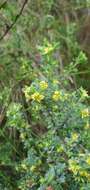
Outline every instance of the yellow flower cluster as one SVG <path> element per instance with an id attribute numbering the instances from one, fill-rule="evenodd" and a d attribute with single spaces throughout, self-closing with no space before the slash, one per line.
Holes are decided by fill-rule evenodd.
<path id="1" fill-rule="evenodd" d="M 60 92 L 59 91 L 55 91 L 53 95 L 52 94 L 52 98 L 54 101 L 58 101 L 61 97 Z"/>
<path id="2" fill-rule="evenodd" d="M 80 171 L 80 167 L 78 163 L 77 165 L 77 162 L 74 160 L 69 160 L 69 170 L 71 170 L 75 175 Z"/>
<path id="3" fill-rule="evenodd" d="M 79 172 L 80 176 L 88 178 L 89 181 L 90 179 L 90 174 L 86 171 L 81 171 Z"/>
<path id="4" fill-rule="evenodd" d="M 25 86 L 23 89 L 23 91 L 25 95 L 27 101 L 32 100 L 39 102 L 41 102 L 41 100 L 43 100 L 45 96 L 41 91 L 45 92 L 43 91 L 46 90 L 48 87 L 48 82 L 47 82 L 44 80 L 43 80 L 39 82 L 38 86 L 40 91 L 36 91 L 35 86 L 34 87 L 31 83 L 31 86 Z M 51 99 L 55 101 L 61 100 L 62 101 L 67 100 L 69 96 L 69 94 L 65 93 L 64 95 L 63 93 L 63 97 L 60 91 L 59 90 L 55 90 L 51 96 Z M 55 81 L 53 82 L 57 84 L 59 82 L 57 80 L 53 80 Z"/>
<path id="5" fill-rule="evenodd" d="M 41 81 L 40 84 L 41 89 L 44 90 L 48 88 L 48 83 L 44 81 Z"/>
<path id="6" fill-rule="evenodd" d="M 35 92 L 35 93 L 31 95 L 31 99 L 40 103 L 42 99 L 43 100 L 44 99 L 44 95 L 40 94 L 39 92 Z"/>
<path id="7" fill-rule="evenodd" d="M 81 111 L 82 118 L 88 117 L 89 116 L 89 112 L 88 108 L 85 109 Z"/>
<path id="8" fill-rule="evenodd" d="M 86 171 L 82 169 L 84 168 L 80 167 L 80 165 L 76 162 L 78 161 L 73 160 L 69 160 L 69 170 L 71 170 L 74 174 L 75 175 L 79 174 L 81 177 L 86 177 L 89 181 L 90 179 L 90 174 Z M 86 161 L 90 166 L 90 159 L 89 157 Z"/>

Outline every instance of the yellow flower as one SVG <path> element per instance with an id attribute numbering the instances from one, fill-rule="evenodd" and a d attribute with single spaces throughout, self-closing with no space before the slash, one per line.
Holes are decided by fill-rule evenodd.
<path id="1" fill-rule="evenodd" d="M 82 118 L 88 117 L 89 116 L 89 112 L 88 108 L 85 109 L 81 111 Z"/>
<path id="2" fill-rule="evenodd" d="M 80 171 L 79 174 L 84 177 L 88 177 L 88 175 L 87 171 Z"/>
<path id="3" fill-rule="evenodd" d="M 90 164 L 90 158 L 89 156 L 86 160 L 86 162 L 89 166 Z"/>
<path id="4" fill-rule="evenodd" d="M 48 54 L 49 53 L 54 49 L 52 45 L 50 44 L 49 43 L 47 48 L 46 46 L 44 49 L 44 54 Z"/>
<path id="5" fill-rule="evenodd" d="M 80 176 L 85 177 L 90 181 L 90 174 L 86 171 L 81 171 L 79 172 Z"/>
<path id="6" fill-rule="evenodd" d="M 72 133 L 71 137 L 72 141 L 77 141 L 78 137 L 78 134 L 76 133 Z"/>
<path id="7" fill-rule="evenodd" d="M 41 89 L 43 89 L 43 90 L 48 88 L 48 83 L 44 81 L 41 81 L 40 84 Z"/>
<path id="8" fill-rule="evenodd" d="M 44 49 L 44 53 L 47 54 L 49 52 L 49 48 L 48 47 Z"/>
<path id="9" fill-rule="evenodd" d="M 42 102 L 40 101 L 44 99 L 44 95 L 40 94 L 39 92 L 35 92 L 35 93 L 31 95 L 31 99 L 38 102 Z"/>
<path id="10" fill-rule="evenodd" d="M 58 101 L 59 100 L 61 96 L 59 91 L 55 91 L 52 97 L 52 98 L 54 101 Z"/>

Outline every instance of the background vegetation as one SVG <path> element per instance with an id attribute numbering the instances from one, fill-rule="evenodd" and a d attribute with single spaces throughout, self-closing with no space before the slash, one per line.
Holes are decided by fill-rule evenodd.
<path id="1" fill-rule="evenodd" d="M 90 1 L 88 0 L 83 1 L 65 0 L 24 0 L 15 1 L 11 0 L 7 1 L 2 0 L 0 3 L 0 84 L 0 189 L 3 190 L 82 190 L 90 190 L 90 96 L 90 64 L 89 66 L 90 58 Z"/>

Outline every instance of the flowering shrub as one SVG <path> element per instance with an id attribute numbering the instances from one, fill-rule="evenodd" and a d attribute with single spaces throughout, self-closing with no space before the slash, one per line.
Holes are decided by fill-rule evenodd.
<path id="1" fill-rule="evenodd" d="M 19 189 L 23 189 L 28 190 L 26 189 L 32 188 L 40 190 L 53 189 L 57 190 L 64 189 L 82 189 L 86 183 L 89 184 L 90 182 L 90 154 L 89 150 L 90 146 L 89 142 L 90 138 L 89 131 L 90 133 L 90 128 L 89 124 L 90 120 L 90 111 L 88 107 L 83 103 L 88 96 L 87 92 L 81 88 L 73 92 L 68 92 L 60 87 L 59 81 L 54 83 L 48 79 L 41 81 L 40 79 L 33 81 L 30 86 L 26 86 L 23 89 L 26 99 L 30 105 L 29 110 L 31 115 L 32 121 L 32 126 L 25 129 L 24 132 L 21 132 L 21 139 L 24 144 L 25 148 L 27 151 L 27 157 L 23 160 L 19 166 L 19 169 L 24 173 L 19 183 Z"/>
<path id="2" fill-rule="evenodd" d="M 23 171 L 23 175 L 19 183 L 19 189 L 36 189 L 41 190 L 52 189 L 59 190 L 65 189 L 69 190 L 74 189 L 82 189 L 87 182 L 87 187 L 90 182 L 90 162 L 89 158 L 90 152 L 89 153 L 90 144 L 88 143 L 90 138 L 89 132 L 90 130 L 89 121 L 90 123 L 90 110 L 85 104 L 86 99 L 89 98 L 87 92 L 82 88 L 75 91 L 68 91 L 62 88 L 62 78 L 59 78 L 59 76 L 55 77 L 55 73 L 58 69 L 58 64 L 52 57 L 52 53 L 53 49 L 50 44 L 49 47 L 40 49 L 42 55 L 44 60 L 43 64 L 44 64 L 42 72 L 44 75 L 34 79 L 30 85 L 24 87 L 23 90 L 26 100 L 28 103 L 30 115 L 32 120 L 31 124 L 31 128 L 26 128 L 24 132 L 21 132 L 21 139 L 27 151 L 27 157 L 20 163 L 19 168 Z"/>
<path id="3" fill-rule="evenodd" d="M 47 44 L 39 48 L 40 54 L 42 58 L 42 64 L 37 69 L 32 71 L 31 66 L 27 72 L 31 71 L 31 76 L 32 80 L 29 80 L 29 76 L 23 69 L 27 68 L 28 62 L 25 62 L 25 67 L 20 66 L 20 71 L 26 80 L 23 84 L 19 90 L 19 97 L 16 99 L 19 101 L 11 101 L 6 111 L 6 120 L 5 127 L 3 130 L 3 134 L 1 135 L 5 143 L 1 148 L 1 152 L 5 151 L 5 153 L 2 153 L 0 159 L 2 167 L 8 164 L 13 170 L 9 178 L 3 183 L 0 184 L 4 187 L 12 190 L 12 187 L 19 190 L 84 190 L 86 186 L 89 189 L 90 179 L 90 112 L 90 108 L 88 105 L 88 101 L 89 97 L 87 91 L 82 88 L 82 87 L 76 90 L 68 89 L 69 83 L 68 78 L 66 79 L 67 68 L 65 68 L 65 72 L 63 72 L 63 76 L 58 74 L 59 66 L 59 62 L 52 56 L 56 48 L 57 50 L 57 44 L 51 45 L 45 42 Z M 3 181 L 6 174 L 1 172 L 1 180 Z M 11 182 L 15 177 L 15 188 L 13 182 L 11 186 Z M 1 95 L 1 102 L 3 99 L 3 95 Z M 10 135 L 8 138 L 8 131 Z M 8 101 L 8 94 L 7 99 L 8 103 Z M 7 152 L 5 149 L 6 146 Z"/>
<path id="4" fill-rule="evenodd" d="M 90 56 L 90 50 L 89 46 L 90 34 L 90 18 L 89 14 L 90 10 L 90 0 L 83 1 L 67 0 L 37 0 L 33 1 L 25 0 L 14 1 L 0 0 L 0 7 L 0 75 L 0 190 L 90 190 L 90 105 L 89 107 L 90 99 L 90 68 L 89 64 Z M 87 92 L 84 88 L 88 90 Z"/>

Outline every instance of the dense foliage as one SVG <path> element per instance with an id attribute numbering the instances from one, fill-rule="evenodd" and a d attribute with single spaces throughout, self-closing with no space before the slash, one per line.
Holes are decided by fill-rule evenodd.
<path id="1" fill-rule="evenodd" d="M 19 2 L 11 0 L 5 3 L 1 2 L 0 11 L 0 17 L 2 20 L 0 24 L 0 33 L 1 37 L 0 44 L 0 189 L 3 190 L 81 190 L 90 190 L 90 108 L 89 103 L 90 99 L 88 91 L 90 79 L 89 74 L 90 70 L 89 61 L 90 57 L 89 55 L 88 44 L 85 39 L 82 46 L 82 35 L 79 42 L 78 36 L 79 30 L 83 31 L 81 26 L 79 26 L 87 16 L 87 13 L 90 5 L 89 1 L 76 1 L 57 0 L 44 1 L 40 0 L 31 1 L 26 1 L 25 7 L 22 6 L 23 4 L 21 0 Z M 84 10 L 86 11 L 84 15 Z"/>

